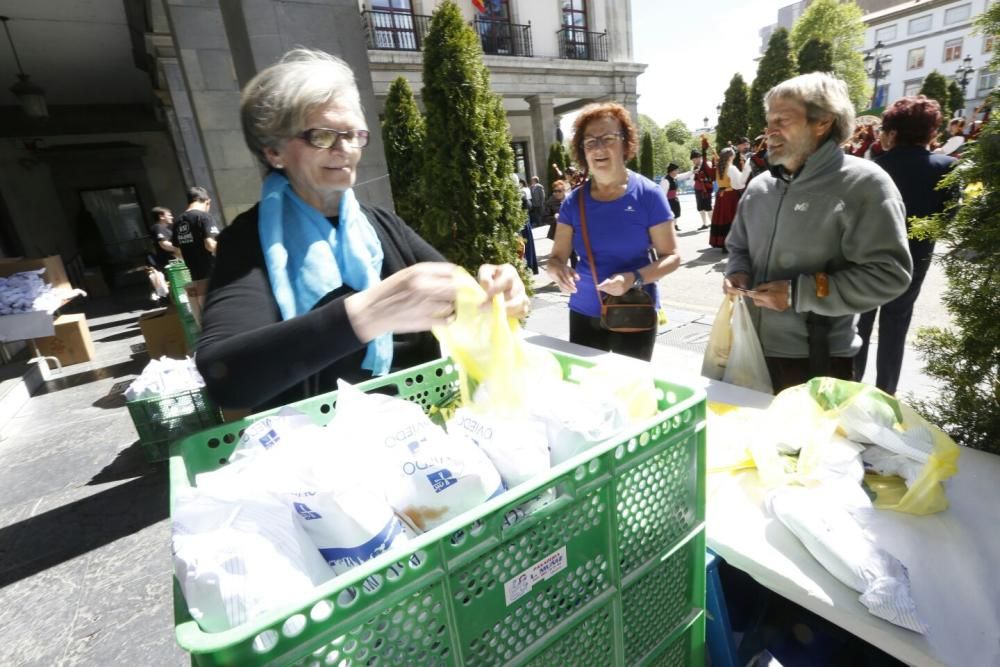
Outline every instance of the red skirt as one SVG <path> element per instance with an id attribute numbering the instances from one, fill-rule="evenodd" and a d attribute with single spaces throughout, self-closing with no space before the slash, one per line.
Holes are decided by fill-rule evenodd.
<path id="1" fill-rule="evenodd" d="M 725 241 L 732 223 L 735 217 L 738 203 L 743 191 L 739 190 L 723 190 L 717 196 L 712 214 L 712 222 L 710 230 L 709 241 L 711 247 L 720 248 L 725 248 Z"/>

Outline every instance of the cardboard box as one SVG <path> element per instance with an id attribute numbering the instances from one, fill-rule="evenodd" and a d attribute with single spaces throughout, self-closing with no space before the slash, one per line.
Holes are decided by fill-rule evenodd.
<path id="1" fill-rule="evenodd" d="M 175 308 L 169 307 L 155 310 L 141 316 L 139 320 L 139 326 L 145 340 L 147 352 L 151 360 L 165 356 L 181 360 L 190 354 L 186 343 L 184 331 L 179 315 Z"/>
<path id="2" fill-rule="evenodd" d="M 0 277 L 5 277 L 21 272 L 45 268 L 45 272 L 41 275 L 45 281 L 54 287 L 59 288 L 72 289 L 62 259 L 59 255 L 54 255 L 36 259 L 14 258 L 0 258 Z"/>
<path id="3" fill-rule="evenodd" d="M 184 286 L 184 290 L 187 297 L 190 310 L 196 322 L 201 326 L 201 317 L 208 286 L 208 279 L 201 279 L 203 280 L 191 281 Z"/>
<path id="4" fill-rule="evenodd" d="M 52 336 L 34 339 L 38 349 L 42 355 L 56 357 L 63 366 L 67 366 L 92 361 L 95 355 L 93 342 L 90 335 L 89 327 L 84 314 L 69 314 L 58 317 L 53 324 L 55 332 Z"/>

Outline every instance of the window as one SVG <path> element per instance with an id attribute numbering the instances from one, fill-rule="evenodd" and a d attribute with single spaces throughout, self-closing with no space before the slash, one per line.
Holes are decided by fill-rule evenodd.
<path id="1" fill-rule="evenodd" d="M 903 97 L 918 95 L 923 83 L 923 79 L 914 79 L 904 82 L 904 88 Z"/>
<path id="2" fill-rule="evenodd" d="M 925 58 L 925 47 L 920 47 L 918 48 L 912 49 L 908 52 L 907 63 L 907 69 L 911 70 L 915 69 L 919 69 L 924 66 Z"/>
<path id="3" fill-rule="evenodd" d="M 882 84 L 877 87 L 874 94 L 872 104 L 872 108 L 883 108 L 888 104 L 889 98 L 889 90 L 890 84 Z"/>
<path id="4" fill-rule="evenodd" d="M 994 35 L 989 35 L 984 38 L 983 43 L 983 53 L 989 53 L 993 51 L 994 45 Z"/>
<path id="5" fill-rule="evenodd" d="M 875 42 L 888 42 L 896 39 L 897 33 L 896 25 L 892 25 L 878 29 L 875 33 Z"/>
<path id="6" fill-rule="evenodd" d="M 997 87 L 998 77 L 998 73 L 987 70 L 982 70 L 979 74 L 977 85 L 977 97 L 981 98 L 985 97 Z"/>
<path id="7" fill-rule="evenodd" d="M 588 24 L 588 18 L 585 5 L 585 0 L 562 0 L 562 26 L 565 35 L 563 47 L 565 51 L 564 56 L 576 59 L 589 59 Z"/>
<path id="8" fill-rule="evenodd" d="M 419 44 L 410 0 L 372 0 L 372 10 L 368 16 L 370 40 L 369 48 L 397 50 L 419 50 Z"/>
<path id="9" fill-rule="evenodd" d="M 946 10 L 944 17 L 944 25 L 950 25 L 964 21 L 969 19 L 971 15 L 971 4 L 966 4 Z"/>
<path id="10" fill-rule="evenodd" d="M 962 56 L 962 46 L 963 42 L 962 38 L 947 40 L 944 45 L 944 62 L 948 62 L 960 60 Z"/>
<path id="11" fill-rule="evenodd" d="M 928 15 L 909 20 L 908 29 L 908 34 L 912 35 L 925 32 L 931 29 L 932 25 L 932 15 Z"/>

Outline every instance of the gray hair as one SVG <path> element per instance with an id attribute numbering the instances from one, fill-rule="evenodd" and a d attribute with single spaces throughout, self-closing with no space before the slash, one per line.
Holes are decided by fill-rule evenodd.
<path id="1" fill-rule="evenodd" d="M 264 148 L 275 148 L 283 141 L 304 131 L 307 118 L 311 113 L 335 100 L 354 109 L 363 117 L 359 93 L 352 70 L 343 60 L 320 50 L 297 48 L 286 53 L 279 62 L 259 72 L 242 90 L 240 114 L 244 137 L 249 149 L 264 165 L 270 167 L 263 154 Z"/>
<path id="2" fill-rule="evenodd" d="M 855 119 L 854 106 L 851 101 L 847 85 L 844 81 L 827 73 L 813 72 L 789 79 L 778 84 L 769 90 L 765 97 L 765 108 L 769 108 L 772 101 L 777 98 L 794 99 L 805 105 L 807 119 L 811 122 L 829 120 L 833 121 L 828 137 L 839 145 L 848 139 L 854 131 Z"/>

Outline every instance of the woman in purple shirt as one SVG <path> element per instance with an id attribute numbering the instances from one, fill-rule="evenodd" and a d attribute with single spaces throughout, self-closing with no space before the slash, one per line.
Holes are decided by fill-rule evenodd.
<path id="1" fill-rule="evenodd" d="M 605 330 L 600 323 L 600 299 L 604 294 L 622 295 L 635 285 L 647 290 L 656 301 L 658 297 L 656 282 L 680 266 L 671 210 L 663 192 L 654 182 L 626 169 L 626 162 L 635 155 L 638 143 L 636 130 L 627 111 L 619 104 L 606 103 L 586 106 L 575 121 L 572 145 L 577 164 L 585 165 L 588 180 L 566 197 L 559 211 L 557 228 L 547 270 L 562 291 L 570 294 L 570 342 L 647 360 L 651 358 L 657 330 L 633 333 L 618 333 Z M 579 197 L 584 197 L 586 219 L 598 282 L 595 288 L 580 225 Z M 573 246 L 579 250 L 581 257 L 575 270 L 568 263 Z"/>

